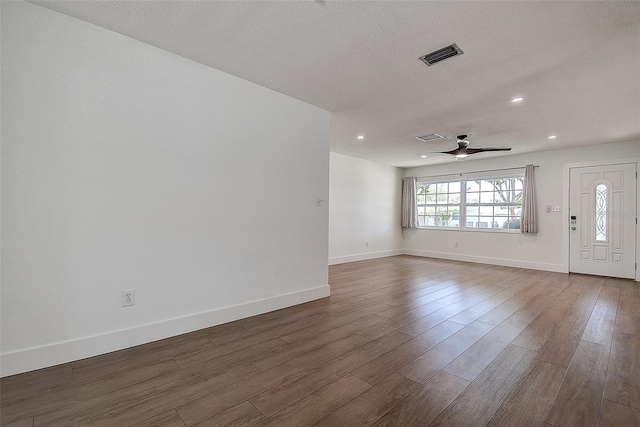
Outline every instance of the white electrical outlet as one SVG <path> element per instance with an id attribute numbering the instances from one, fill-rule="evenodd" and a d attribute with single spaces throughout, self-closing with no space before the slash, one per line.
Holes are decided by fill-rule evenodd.
<path id="1" fill-rule="evenodd" d="M 369 242 L 367 240 L 365 243 L 366 248 L 367 247 L 369 246 Z"/>
<path id="2" fill-rule="evenodd" d="M 457 241 L 455 242 L 454 243 L 454 247 L 457 248 L 459 247 L 459 245 Z"/>
<path id="3" fill-rule="evenodd" d="M 123 290 L 121 293 L 121 303 L 122 307 L 131 306 L 135 304 L 135 291 L 136 290 L 133 289 L 129 290 Z"/>

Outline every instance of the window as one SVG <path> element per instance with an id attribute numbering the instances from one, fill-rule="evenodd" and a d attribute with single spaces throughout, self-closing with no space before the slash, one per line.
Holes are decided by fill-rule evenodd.
<path id="1" fill-rule="evenodd" d="M 452 181 L 435 181 L 424 179 L 418 180 L 417 193 L 418 227 L 426 228 L 451 228 L 464 230 L 479 229 L 491 229 L 503 231 L 519 231 L 522 206 L 522 199 L 524 178 L 521 173 L 495 177 L 482 176 L 465 178 Z"/>
<path id="2" fill-rule="evenodd" d="M 452 182 L 426 183 L 418 183 L 417 188 L 417 196 L 418 226 L 451 227 L 459 227 L 461 194 L 460 191 L 460 181 Z"/>
<path id="3" fill-rule="evenodd" d="M 466 226 L 472 228 L 489 228 L 520 229 L 520 220 L 522 205 L 523 177 L 506 177 L 466 181 Z"/>

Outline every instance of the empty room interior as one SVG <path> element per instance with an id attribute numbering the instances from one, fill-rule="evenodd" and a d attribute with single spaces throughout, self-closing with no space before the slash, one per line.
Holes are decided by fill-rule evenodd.
<path id="1" fill-rule="evenodd" d="M 39 1 L 1 0 L 1 147 L 0 420 L 1 426 L 516 426 L 640 426 L 640 298 L 638 204 L 640 200 L 640 2 L 490 1 Z"/>

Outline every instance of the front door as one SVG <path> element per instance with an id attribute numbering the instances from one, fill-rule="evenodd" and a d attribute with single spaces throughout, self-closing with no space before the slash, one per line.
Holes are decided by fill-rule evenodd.
<path id="1" fill-rule="evenodd" d="M 631 163 L 621 164 L 570 168 L 570 197 L 569 216 L 570 238 L 570 272 L 628 278 L 635 278 L 636 201 L 636 163 Z"/>

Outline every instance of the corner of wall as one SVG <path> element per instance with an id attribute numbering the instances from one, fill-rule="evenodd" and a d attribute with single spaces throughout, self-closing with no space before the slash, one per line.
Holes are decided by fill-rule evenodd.
<path id="1" fill-rule="evenodd" d="M 392 250 L 388 250 L 375 252 L 370 252 L 345 256 L 341 256 L 329 258 L 329 265 L 335 265 L 359 261 L 382 258 L 387 257 L 400 255 L 404 255 L 404 250 L 400 249 L 396 249 Z"/>

